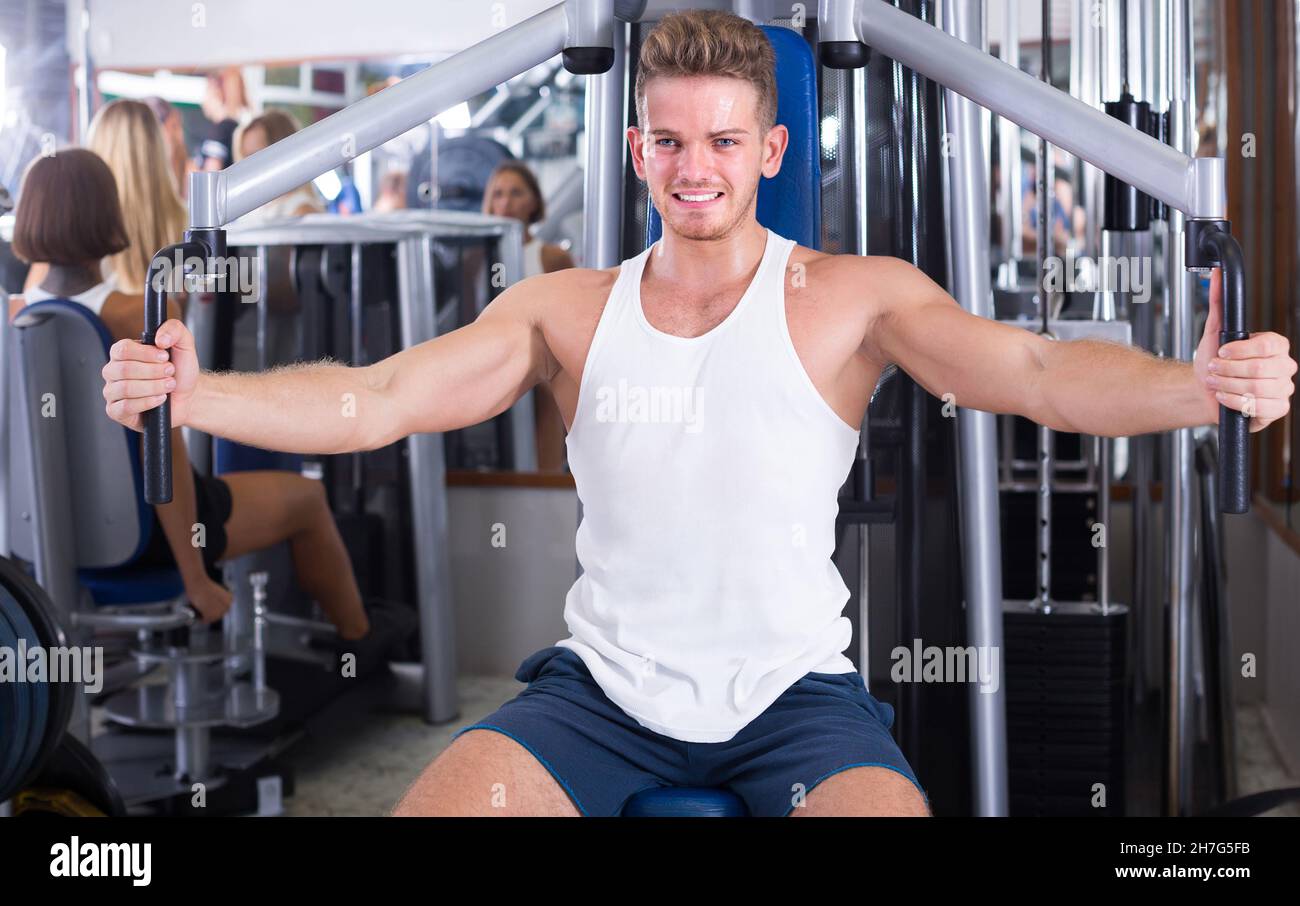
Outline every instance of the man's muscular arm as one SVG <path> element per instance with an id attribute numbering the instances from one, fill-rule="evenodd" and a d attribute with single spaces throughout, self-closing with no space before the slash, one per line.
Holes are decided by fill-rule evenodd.
<path id="1" fill-rule="evenodd" d="M 896 364 L 928 391 L 939 399 L 951 393 L 957 405 L 993 412 L 1021 414 L 1032 418 L 1039 413 L 1035 389 L 1043 342 L 1035 334 L 970 315 L 924 273 L 898 258 L 875 257 L 858 259 L 854 265 L 859 271 L 849 285 L 869 287 L 871 315 L 862 350 L 881 366 Z"/>
<path id="2" fill-rule="evenodd" d="M 871 286 L 873 315 L 862 349 L 880 364 L 896 363 L 935 396 L 952 393 L 956 405 L 998 413 L 1017 414 L 1057 430 L 1104 436 L 1124 436 L 1217 423 L 1219 401 L 1216 397 L 1215 375 L 1249 375 L 1255 431 L 1286 413 L 1296 363 L 1288 357 L 1286 339 L 1274 334 L 1260 334 L 1227 348 L 1232 356 L 1219 358 L 1217 313 L 1208 325 L 1195 364 L 1161 359 L 1130 346 L 1090 340 L 1053 341 L 1026 330 L 971 315 L 914 266 L 896 259 L 859 259 L 859 285 Z M 1233 382 L 1223 403 L 1239 410 L 1248 403 L 1240 393 L 1247 385 Z"/>
<path id="3" fill-rule="evenodd" d="M 376 407 L 368 421 L 366 450 L 382 446 L 413 433 L 443 432 L 480 423 L 501 413 L 549 375 L 551 358 L 542 329 L 542 312 L 548 299 L 565 291 L 569 278 L 562 272 L 534 277 L 516 284 L 490 303 L 472 324 L 396 354 L 366 369 L 367 404 Z"/>
<path id="4" fill-rule="evenodd" d="M 311 453 L 338 453 L 379 448 L 412 433 L 446 431 L 475 424 L 501 413 L 545 375 L 550 359 L 541 329 L 541 314 L 547 299 L 562 291 L 570 271 L 525 280 L 498 296 L 472 324 L 403 351 L 369 367 L 350 367 L 325 363 L 295 366 L 262 373 L 199 373 L 189 333 L 179 321 L 169 321 L 159 330 L 158 345 L 171 349 L 176 385 L 172 392 L 174 425 L 188 424 L 210 434 L 272 450 Z M 141 412 L 156 406 L 165 390 L 163 368 L 155 359 L 156 350 L 128 339 L 115 344 L 104 373 L 107 414 L 130 427 L 139 428 Z"/>

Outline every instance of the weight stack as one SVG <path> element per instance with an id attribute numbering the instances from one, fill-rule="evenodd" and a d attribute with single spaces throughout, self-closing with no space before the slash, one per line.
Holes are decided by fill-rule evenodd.
<path id="1" fill-rule="evenodd" d="M 1088 602 L 1056 603 L 1046 612 L 1023 600 L 1004 603 L 1004 673 L 1006 697 L 1010 813 L 1014 816 L 1120 816 L 1125 813 L 1126 647 L 1128 607 L 1111 604 L 1104 613 L 1099 604 Z M 1095 784 L 1104 784 L 1104 808 L 1094 804 L 1100 797 Z"/>

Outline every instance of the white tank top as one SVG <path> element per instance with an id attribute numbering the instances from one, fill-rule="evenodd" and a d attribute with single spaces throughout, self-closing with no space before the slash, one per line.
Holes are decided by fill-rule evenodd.
<path id="1" fill-rule="evenodd" d="M 850 595 L 832 561 L 839 493 L 856 451 L 859 432 L 845 423 L 818 392 L 795 353 L 784 313 L 784 271 L 795 243 L 769 231 L 765 252 L 751 284 L 729 316 L 707 333 L 691 339 L 667 334 L 650 325 L 640 303 L 640 284 L 646 261 L 656 246 L 623 263 L 598 324 L 584 368 L 573 426 L 567 439 L 569 463 L 584 510 L 575 541 L 583 572 L 566 597 L 565 619 L 572 636 L 557 643 L 578 653 L 605 694 L 640 724 L 662 735 L 690 742 L 728 741 L 806 673 L 852 673 L 854 664 L 842 653 L 851 641 L 851 625 L 841 612 Z"/>
<path id="2" fill-rule="evenodd" d="M 102 308 L 106 300 L 116 289 L 116 276 L 110 275 L 104 281 L 77 295 L 68 297 L 68 301 L 76 302 L 87 308 L 97 316 L 101 314 Z M 61 297 L 37 287 L 33 287 L 23 293 L 24 303 L 28 305 Z"/>

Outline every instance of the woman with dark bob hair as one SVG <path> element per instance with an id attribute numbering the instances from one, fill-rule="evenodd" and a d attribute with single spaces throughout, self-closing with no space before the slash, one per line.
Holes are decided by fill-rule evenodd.
<path id="1" fill-rule="evenodd" d="M 174 492 L 172 503 L 156 506 L 150 545 L 136 562 L 145 565 L 175 565 L 183 579 L 187 598 L 208 623 L 219 619 L 231 605 L 231 593 L 220 581 L 218 562 L 285 541 L 290 543 L 298 584 L 319 603 L 347 645 L 375 637 L 345 549 L 320 482 L 285 471 L 250 471 L 215 477 L 201 475 L 190 465 L 180 429 L 174 429 L 172 444 Z M 82 305 L 99 317 L 114 340 L 138 337 L 143 321 L 144 296 L 119 292 L 113 278 L 104 279 L 100 261 L 128 246 L 113 173 L 101 158 L 86 149 L 69 149 L 35 159 L 25 173 L 15 219 L 12 248 L 22 260 L 48 262 L 50 269 L 39 285 L 11 299 L 10 318 L 25 305 L 58 298 Z M 204 525 L 206 544 L 200 549 L 191 544 L 191 527 Z M 181 317 L 175 301 L 167 300 L 167 318 Z M 398 618 L 386 613 L 383 622 Z"/>

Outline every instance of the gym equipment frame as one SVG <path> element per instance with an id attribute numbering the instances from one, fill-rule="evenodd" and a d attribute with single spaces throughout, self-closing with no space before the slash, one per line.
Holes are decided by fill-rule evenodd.
<path id="1" fill-rule="evenodd" d="M 569 72 L 597 77 L 588 98 L 587 227 L 587 267 L 609 267 L 616 243 L 622 133 L 619 83 L 607 76 L 624 42 L 616 22 L 650 21 L 677 5 L 658 0 L 565 0 L 219 172 L 191 175 L 188 232 L 181 248 L 215 263 L 226 255 L 224 225 L 338 165 L 561 53 Z M 1243 257 L 1226 220 L 1225 160 L 1193 157 L 1119 121 L 966 42 L 879 0 L 821 0 L 817 8 L 821 62 L 831 68 L 852 69 L 865 65 L 871 48 L 1062 148 L 1171 208 L 1171 229 L 1184 231 L 1183 266 L 1200 271 L 1221 265 L 1224 283 L 1223 343 L 1245 336 Z M 967 608 L 970 645 L 999 645 L 1002 605 L 997 568 L 997 461 L 992 416 L 961 413 L 962 534 L 974 556 L 967 559 Z M 1006 749 L 1002 699 L 996 694 L 980 697 L 973 719 L 973 763 L 978 814 L 1006 814 Z M 1243 513 L 1250 506 L 1247 461 L 1248 418 L 1222 406 L 1219 427 L 1220 510 Z M 146 501 L 155 504 L 171 500 L 169 401 L 144 415 Z M 974 312 L 988 314 L 988 268 L 979 268 L 980 252 L 953 242 L 958 299 Z M 1177 480 L 1172 493 L 1176 516 L 1190 497 L 1191 431 L 1175 432 Z M 968 189 L 983 175 L 976 135 L 969 133 L 951 167 Z M 1175 53 L 1182 55 L 1180 75 L 1191 65 L 1188 0 L 1173 0 Z M 143 342 L 151 343 L 165 316 L 165 300 L 147 280 Z M 949 0 L 949 27 L 958 22 L 969 40 L 976 28 L 975 3 Z M 954 228 L 973 243 L 984 231 L 976 216 L 983 204 L 972 203 Z M 1190 109 L 1174 104 L 1175 146 L 1187 147 Z M 1175 317 L 1175 345 L 1181 353 L 1191 332 L 1187 299 Z M 691 6 L 731 10 L 732 4 L 712 0 Z M 445 631 L 447 623 L 422 624 L 422 634 Z M 1173 574 L 1191 579 L 1189 555 Z M 974 121 L 970 108 L 958 107 L 967 131 Z M 451 642 L 425 639 L 421 644 L 449 651 Z M 177 245 L 158 253 L 170 258 Z M 433 677 L 425 675 L 427 699 Z"/>

